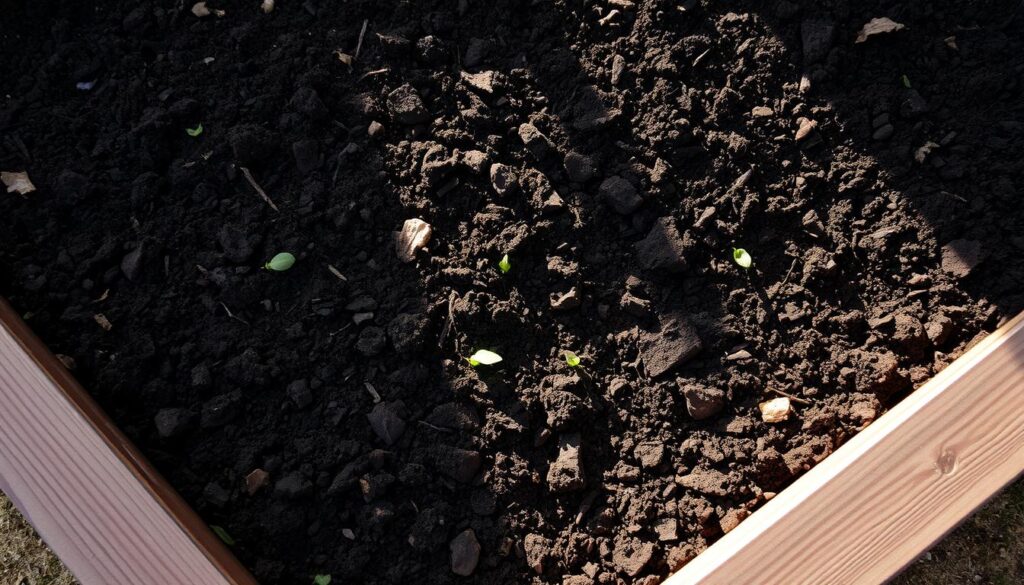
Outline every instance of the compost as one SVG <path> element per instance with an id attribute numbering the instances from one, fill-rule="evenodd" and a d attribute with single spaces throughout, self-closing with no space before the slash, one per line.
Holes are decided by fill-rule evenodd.
<path id="1" fill-rule="evenodd" d="M 717 2 L 650 0 L 396 2 L 311 0 L 38 2 L 0 2 L 0 168 L 15 185 L 0 197 L 0 290 L 170 481 L 264 583 L 306 583 L 327 574 L 337 583 L 657 583 L 1024 306 L 1024 124 L 1024 15 L 1019 2 Z M 474 367 L 466 359 L 481 349 L 504 360 Z M 749 269 L 734 262 L 734 247 L 750 254 Z"/>

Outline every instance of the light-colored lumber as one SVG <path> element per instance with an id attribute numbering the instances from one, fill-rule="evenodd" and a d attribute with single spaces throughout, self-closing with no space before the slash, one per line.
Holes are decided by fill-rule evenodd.
<path id="1" fill-rule="evenodd" d="M 709 584 L 734 585 L 849 585 L 882 583 L 902 569 L 1024 470 L 1024 313 L 989 336 L 836 451 L 666 581 L 667 585 Z"/>
<path id="2" fill-rule="evenodd" d="M 0 486 L 68 568 L 85 585 L 177 585 L 249 584 L 256 583 L 210 531 L 121 434 L 4 301 L 0 300 Z"/>

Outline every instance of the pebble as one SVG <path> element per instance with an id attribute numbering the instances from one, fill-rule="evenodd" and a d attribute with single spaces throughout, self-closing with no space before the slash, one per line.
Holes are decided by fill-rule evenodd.
<path id="1" fill-rule="evenodd" d="M 672 217 L 666 216 L 655 221 L 645 238 L 635 244 L 637 258 L 642 266 L 649 270 L 676 273 L 685 271 L 689 265 L 684 255 L 688 247 L 686 239 L 679 232 Z"/>
<path id="2" fill-rule="evenodd" d="M 135 281 L 138 277 L 142 269 L 143 251 L 144 245 L 140 244 L 125 255 L 122 260 L 120 267 L 122 272 L 129 281 Z"/>
<path id="3" fill-rule="evenodd" d="M 449 545 L 450 552 L 451 570 L 456 574 L 462 576 L 469 576 L 473 574 L 478 563 L 480 554 L 481 547 L 472 529 L 466 529 L 453 539 Z"/>
<path id="4" fill-rule="evenodd" d="M 613 176 L 604 180 L 599 188 L 599 195 L 618 213 L 624 215 L 632 214 L 643 202 L 643 200 L 632 183 L 620 176 Z"/>
<path id="5" fill-rule="evenodd" d="M 872 138 L 875 140 L 881 141 L 888 140 L 893 135 L 894 131 L 893 125 L 889 124 L 885 124 L 874 131 Z"/>
<path id="6" fill-rule="evenodd" d="M 388 446 L 392 445 L 399 440 L 406 430 L 406 423 L 398 414 L 398 405 L 393 402 L 382 402 L 375 405 L 371 411 L 367 416 L 371 427 L 375 434 Z"/>
<path id="7" fill-rule="evenodd" d="M 388 107 L 394 120 L 402 124 L 413 125 L 425 122 L 429 117 L 429 113 L 417 91 L 411 85 L 406 83 L 392 91 L 387 98 Z"/>
<path id="8" fill-rule="evenodd" d="M 695 327 L 683 316 L 670 314 L 661 318 L 660 331 L 646 331 L 642 332 L 638 343 L 643 361 L 648 374 L 652 377 L 657 377 L 667 372 L 673 368 L 687 361 L 700 352 L 703 347 Z"/>
<path id="9" fill-rule="evenodd" d="M 527 565 L 537 574 L 543 574 L 545 562 L 547 561 L 551 553 L 552 541 L 538 534 L 531 533 L 526 536 L 523 544 L 523 548 L 526 558 Z"/>
<path id="10" fill-rule="evenodd" d="M 626 64 L 625 60 L 620 54 L 615 54 L 612 59 L 611 74 L 611 84 L 614 86 L 618 86 L 622 80 Z"/>
<path id="11" fill-rule="evenodd" d="M 752 109 L 751 114 L 754 118 L 771 118 L 774 114 L 773 110 L 770 108 L 762 106 L 757 106 Z"/>
<path id="12" fill-rule="evenodd" d="M 247 493 L 252 496 L 269 483 L 269 478 L 270 474 L 266 471 L 260 468 L 256 468 L 248 474 L 245 479 Z"/>
<path id="13" fill-rule="evenodd" d="M 394 233 L 395 248 L 398 258 L 403 262 L 407 263 L 411 262 L 415 259 L 417 251 L 426 247 L 432 236 L 432 227 L 426 222 L 416 218 L 405 220 L 402 230 Z"/>
<path id="14" fill-rule="evenodd" d="M 722 390 L 695 383 L 687 383 L 682 385 L 680 389 L 685 398 L 688 412 L 693 419 L 700 420 L 713 416 L 723 409 L 725 402 L 725 395 Z"/>
<path id="15" fill-rule="evenodd" d="M 525 123 L 519 126 L 518 133 L 521 139 L 533 156 L 538 160 L 542 160 L 549 156 L 556 148 L 549 138 L 533 125 L 528 123 Z"/>
<path id="16" fill-rule="evenodd" d="M 592 159 L 588 156 L 579 153 L 575 151 L 571 151 L 564 157 L 564 167 L 571 182 L 580 183 L 585 183 L 594 177 L 595 173 L 595 169 Z"/>
<path id="17" fill-rule="evenodd" d="M 367 133 L 369 137 L 374 137 L 381 133 L 384 129 L 383 125 L 376 121 L 371 121 L 367 129 Z"/>
<path id="18" fill-rule="evenodd" d="M 798 124 L 798 129 L 795 135 L 795 140 L 798 142 L 805 141 L 815 129 L 818 123 L 805 117 L 801 117 L 797 120 Z"/>
<path id="19" fill-rule="evenodd" d="M 943 271 L 957 278 L 966 278 L 983 259 L 982 249 L 979 241 L 961 239 L 952 241 L 943 246 L 941 265 Z"/>
<path id="20" fill-rule="evenodd" d="M 489 95 L 494 93 L 497 80 L 497 73 L 494 71 L 485 71 L 473 74 L 474 73 L 461 72 L 461 78 L 466 84 L 482 93 Z"/>
<path id="21" fill-rule="evenodd" d="M 562 294 L 556 293 L 552 293 L 550 299 L 550 305 L 553 311 L 563 311 L 570 310 L 580 307 L 581 301 L 577 289 L 574 287 L 567 292 Z"/>
<path id="22" fill-rule="evenodd" d="M 784 396 L 766 401 L 759 404 L 759 409 L 761 412 L 762 420 L 767 423 L 777 423 L 782 422 L 788 419 L 791 411 L 791 403 L 789 398 Z"/>
<path id="23" fill-rule="evenodd" d="M 515 174 L 511 167 L 500 163 L 496 163 L 491 166 L 490 173 L 491 184 L 497 195 L 503 196 L 514 191 L 518 185 Z"/>

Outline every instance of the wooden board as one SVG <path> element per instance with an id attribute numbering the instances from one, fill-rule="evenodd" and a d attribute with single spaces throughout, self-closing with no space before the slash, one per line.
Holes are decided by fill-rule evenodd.
<path id="1" fill-rule="evenodd" d="M 883 583 L 913 560 L 1024 470 L 1024 313 L 988 337 L 786 489 L 666 581 L 666 585 L 711 584 L 846 585 Z"/>
<path id="2" fill-rule="evenodd" d="M 5 302 L 0 299 L 0 486 L 68 568 L 84 585 L 197 584 L 255 584 L 254 580 L 210 530 L 144 459 Z"/>

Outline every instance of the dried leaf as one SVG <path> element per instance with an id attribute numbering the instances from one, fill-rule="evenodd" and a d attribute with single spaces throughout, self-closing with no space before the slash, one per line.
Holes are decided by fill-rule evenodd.
<path id="1" fill-rule="evenodd" d="M 336 49 L 335 54 L 338 60 L 350 68 L 351 68 L 354 62 L 354 58 L 350 55 L 341 51 Z"/>
<path id="2" fill-rule="evenodd" d="M 759 404 L 759 408 L 761 412 L 763 421 L 767 423 L 777 423 L 787 420 L 791 411 L 791 403 L 789 397 L 779 397 Z"/>
<path id="3" fill-rule="evenodd" d="M 874 18 L 864 25 L 858 33 L 854 43 L 863 43 L 870 37 L 874 35 L 895 32 L 904 29 L 904 25 L 896 22 L 886 17 Z"/>
<path id="4" fill-rule="evenodd" d="M 23 196 L 36 190 L 29 177 L 27 172 L 0 172 L 0 179 L 7 188 L 7 192 L 17 192 Z"/>

